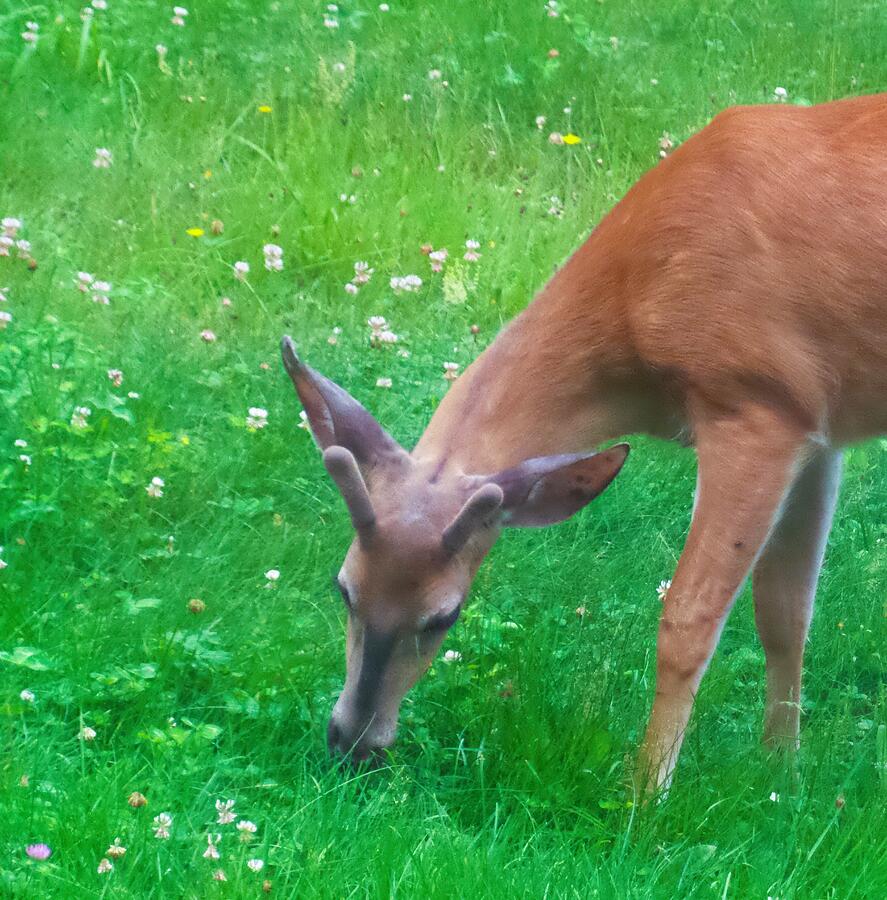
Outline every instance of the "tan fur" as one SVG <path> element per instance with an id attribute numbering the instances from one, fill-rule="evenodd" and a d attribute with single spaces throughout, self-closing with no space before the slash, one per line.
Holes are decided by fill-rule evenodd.
<path id="1" fill-rule="evenodd" d="M 757 619 L 768 659 L 767 737 L 793 745 L 797 738 L 801 654 L 836 490 L 835 447 L 887 431 L 887 94 L 811 107 L 767 106 L 729 109 L 639 180 L 531 304 L 454 383 L 410 457 L 409 487 L 398 477 L 396 499 L 383 495 L 370 479 L 370 492 L 394 525 L 387 532 L 391 547 L 376 554 L 354 546 L 343 571 L 367 607 L 367 616 L 421 615 L 463 593 L 498 531 L 498 524 L 477 537 L 466 560 L 444 561 L 429 550 L 483 475 L 507 469 L 531 457 L 580 452 L 622 434 L 641 432 L 693 442 L 699 454 L 700 486 L 692 527 L 664 607 L 659 635 L 656 696 L 639 768 L 640 779 L 655 787 L 668 786 L 698 686 L 734 598 L 756 560 Z M 397 684 L 413 683 L 431 657 L 423 651 L 413 655 L 412 673 Z M 413 586 L 381 585 L 396 575 Z"/>

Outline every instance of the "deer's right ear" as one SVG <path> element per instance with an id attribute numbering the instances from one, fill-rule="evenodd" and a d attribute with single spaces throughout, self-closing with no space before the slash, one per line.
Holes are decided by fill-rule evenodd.
<path id="1" fill-rule="evenodd" d="M 351 452 L 361 466 L 376 463 L 381 456 L 404 451 L 368 411 L 341 387 L 301 362 L 290 337 L 284 336 L 281 343 L 283 362 L 305 409 L 313 437 L 322 451 L 332 446 L 344 447 Z"/>

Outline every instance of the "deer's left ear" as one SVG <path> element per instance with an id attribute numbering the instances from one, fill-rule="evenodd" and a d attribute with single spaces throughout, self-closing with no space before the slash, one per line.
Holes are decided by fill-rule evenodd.
<path id="1" fill-rule="evenodd" d="M 607 487 L 619 472 L 629 452 L 629 445 L 622 443 L 595 454 L 554 456 L 530 459 L 489 479 L 503 489 L 503 524 L 527 527 L 548 525 L 563 521 L 584 507 Z"/>

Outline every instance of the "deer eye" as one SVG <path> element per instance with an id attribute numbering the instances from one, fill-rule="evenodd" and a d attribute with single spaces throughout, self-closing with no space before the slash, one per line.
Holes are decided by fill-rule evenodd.
<path id="1" fill-rule="evenodd" d="M 341 595 L 343 602 L 350 612 L 353 609 L 351 597 L 347 588 L 338 578 L 334 578 L 334 583 L 336 588 Z"/>

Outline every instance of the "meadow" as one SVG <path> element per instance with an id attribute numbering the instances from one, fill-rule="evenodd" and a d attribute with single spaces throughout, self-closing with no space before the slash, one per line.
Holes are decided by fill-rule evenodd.
<path id="1" fill-rule="evenodd" d="M 0 1 L 0 368 L 0 896 L 25 898 L 290 897 L 870 898 L 887 896 L 887 688 L 885 684 L 887 441 L 851 449 L 808 648 L 801 755 L 796 766 L 768 758 L 759 745 L 765 667 L 745 589 L 704 682 L 672 792 L 664 804 L 633 805 L 629 773 L 652 697 L 659 582 L 671 577 L 688 525 L 696 470 L 692 451 L 636 436 L 623 476 L 585 512 L 557 528 L 507 532 L 479 574 L 470 603 L 429 673 L 404 702 L 399 744 L 377 771 L 336 768 L 325 754 L 325 722 L 343 680 L 345 611 L 331 583 L 351 536 L 346 510 L 320 462 L 277 354 L 280 334 L 292 334 L 306 360 L 353 392 L 408 447 L 417 439 L 454 373 L 472 361 L 641 174 L 731 103 L 810 103 L 887 89 L 887 22 L 882 2 L 855 0 L 662 0 L 435 2 L 190 0 L 185 12 L 154 0 Z"/>

